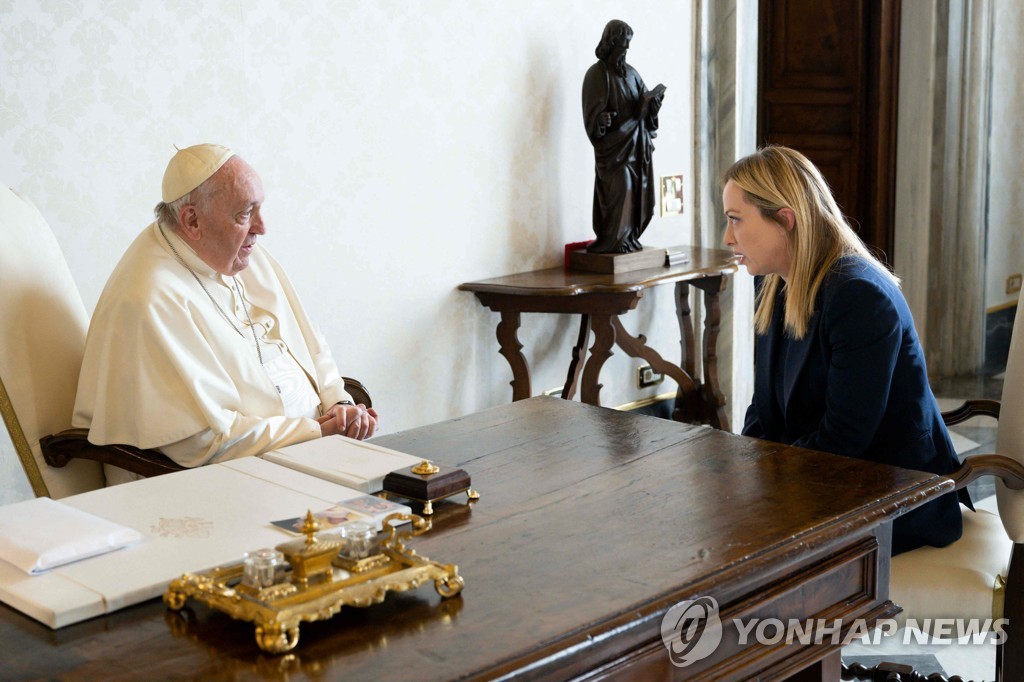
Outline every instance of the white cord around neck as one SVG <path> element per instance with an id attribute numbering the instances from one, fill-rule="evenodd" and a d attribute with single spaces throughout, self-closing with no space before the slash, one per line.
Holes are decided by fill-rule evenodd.
<path id="1" fill-rule="evenodd" d="M 221 315 L 234 331 L 244 339 L 245 335 L 235 324 L 207 288 L 194 270 L 190 267 L 177 250 L 164 231 L 162 225 L 158 224 L 158 229 L 178 262 L 188 270 Z M 234 287 L 245 311 L 256 349 L 260 364 L 264 365 L 264 361 L 253 322 L 240 290 L 237 279 L 232 276 Z"/>

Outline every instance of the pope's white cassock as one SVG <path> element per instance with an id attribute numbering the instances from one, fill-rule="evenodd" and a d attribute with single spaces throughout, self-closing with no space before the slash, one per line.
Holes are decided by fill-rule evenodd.
<path id="1" fill-rule="evenodd" d="M 233 279 L 213 271 L 174 231 L 152 223 L 133 242 L 110 277 L 92 316 L 78 388 L 73 425 L 90 429 L 89 440 L 96 444 L 127 443 L 146 449 L 157 448 L 177 462 L 188 467 L 245 456 L 320 437 L 321 429 L 315 418 L 339 401 L 351 400 L 326 342 L 307 316 L 291 284 L 277 262 L 257 243 L 246 268 Z M 108 468 L 108 478 L 118 476 Z"/>

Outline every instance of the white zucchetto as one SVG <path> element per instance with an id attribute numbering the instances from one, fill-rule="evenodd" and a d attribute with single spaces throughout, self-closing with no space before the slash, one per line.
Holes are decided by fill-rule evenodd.
<path id="1" fill-rule="evenodd" d="M 207 143 L 193 146 L 178 150 L 167 165 L 162 184 L 162 200 L 166 203 L 170 203 L 186 195 L 207 180 L 233 156 L 234 152 L 225 146 Z"/>

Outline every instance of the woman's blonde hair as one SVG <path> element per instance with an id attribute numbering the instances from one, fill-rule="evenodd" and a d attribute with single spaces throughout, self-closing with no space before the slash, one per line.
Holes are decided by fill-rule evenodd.
<path id="1" fill-rule="evenodd" d="M 806 334 L 820 287 L 830 269 L 840 257 L 857 254 L 875 265 L 898 285 L 899 280 L 872 255 L 844 218 L 827 183 L 817 168 L 801 153 L 783 146 L 769 145 L 735 162 L 723 175 L 722 186 L 731 181 L 744 191 L 746 200 L 757 207 L 764 218 L 778 224 L 784 224 L 777 212 L 783 208 L 790 208 L 795 216 L 793 229 L 788 232 L 791 265 L 786 282 L 777 274 L 766 275 L 757 297 L 755 319 L 755 328 L 758 334 L 766 334 L 769 329 L 777 294 L 782 286 L 786 292 L 784 318 L 786 329 L 792 337 L 799 339 Z"/>

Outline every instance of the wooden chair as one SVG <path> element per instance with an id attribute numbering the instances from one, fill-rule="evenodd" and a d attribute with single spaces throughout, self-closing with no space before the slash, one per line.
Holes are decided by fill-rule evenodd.
<path id="1" fill-rule="evenodd" d="M 34 494 L 56 499 L 104 486 L 103 462 L 147 477 L 182 470 L 181 466 L 156 451 L 124 445 L 97 446 L 88 442 L 86 429 L 69 429 L 89 319 L 57 240 L 37 208 L 9 188 L 0 186 L 0 307 L 0 412 Z M 372 406 L 370 396 L 361 382 L 345 377 L 345 387 L 354 400 Z"/>
<path id="2" fill-rule="evenodd" d="M 924 547 L 893 557 L 890 581 L 890 598 L 905 609 L 897 619 L 901 625 L 911 618 L 921 624 L 927 619 L 950 618 L 1007 619 L 1006 638 L 996 647 L 996 681 L 1012 682 L 1024 679 L 1024 544 L 1024 443 L 1024 300 L 1019 300 L 1001 401 L 973 400 L 943 415 L 946 425 L 956 425 L 978 415 L 999 418 L 996 449 L 999 454 L 975 455 L 965 459 L 960 468 L 951 475 L 958 490 L 983 476 L 990 475 L 997 478 L 998 515 L 983 511 L 963 510 L 964 532 L 960 540 L 945 548 Z M 856 664 L 843 668 L 842 680 L 937 681 L 939 676 L 922 676 L 905 666 L 884 663 L 871 668 Z"/>

